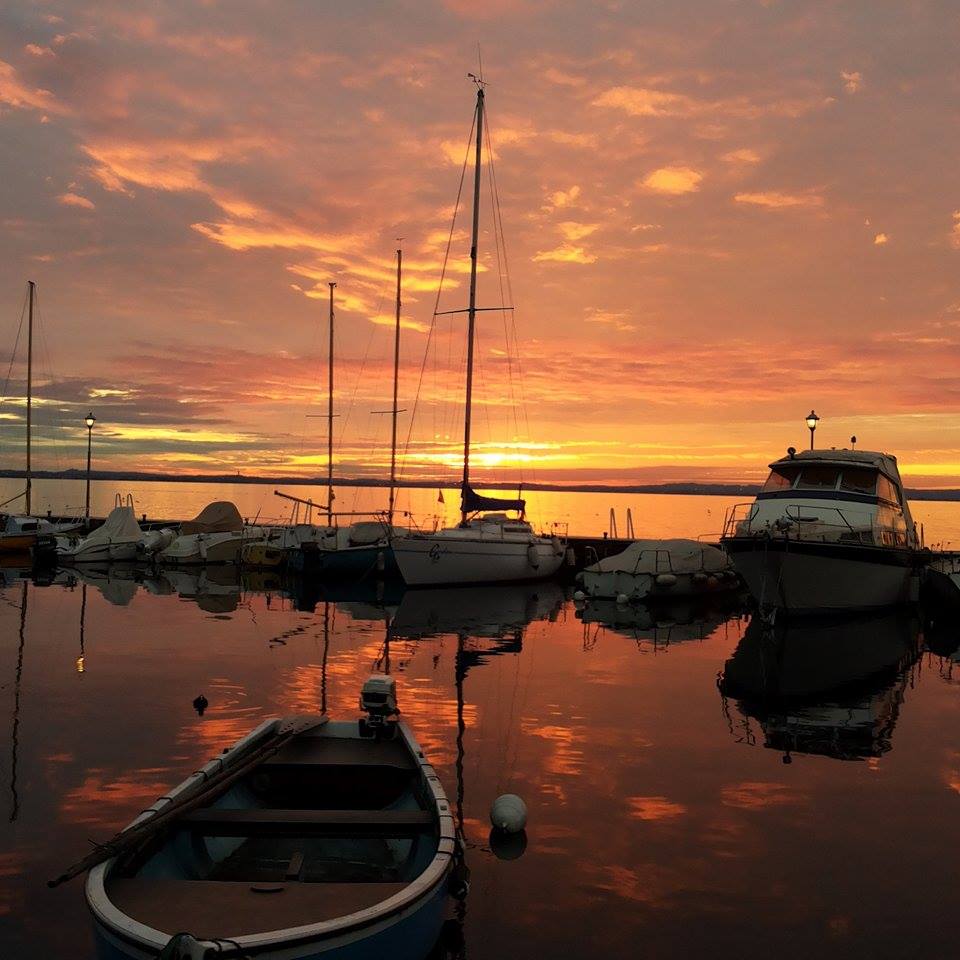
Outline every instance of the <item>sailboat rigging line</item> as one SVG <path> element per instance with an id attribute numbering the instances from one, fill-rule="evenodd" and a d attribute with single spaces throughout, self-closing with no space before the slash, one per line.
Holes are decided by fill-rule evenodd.
<path id="1" fill-rule="evenodd" d="M 48 383 L 53 384 L 53 366 L 52 355 L 41 313 L 39 290 L 35 290 L 35 327 L 39 344 L 41 367 L 41 374 L 45 373 Z M 58 472 L 62 472 L 66 466 L 63 454 L 63 446 L 59 438 L 66 428 L 60 415 L 61 409 L 60 404 L 51 404 L 51 421 L 47 425 L 50 429 L 47 438 L 52 449 L 55 468 Z M 56 482 L 62 504 L 66 504 L 66 493 L 63 480 L 59 478 Z"/>
<path id="2" fill-rule="evenodd" d="M 431 350 L 437 312 L 441 297 L 461 199 L 477 117 L 475 110 L 469 134 L 458 187 L 457 195 L 451 220 L 435 302 L 434 309 L 420 370 L 403 456 L 401 460 L 401 469 L 405 465 L 412 437 L 424 374 Z"/>
<path id="3" fill-rule="evenodd" d="M 318 363 L 314 368 L 314 378 L 310 388 L 309 396 L 303 409 L 308 412 L 312 408 L 315 394 L 319 391 L 320 371 L 320 367 Z M 313 332 L 313 337 L 309 346 L 307 355 L 311 357 L 314 353 L 319 354 L 321 348 L 319 342 L 320 329 L 319 325 L 310 325 Z M 304 424 L 301 431 L 300 442 L 300 453 L 303 454 L 307 432 L 307 425 Z M 308 417 L 308 413 L 304 413 L 300 415 L 304 419 Z"/>
<path id="4" fill-rule="evenodd" d="M 513 303 L 514 301 L 505 233 L 503 227 L 502 213 L 499 190 L 496 177 L 495 159 L 490 149 L 488 161 L 496 211 L 495 236 L 499 236 L 503 251 L 504 275 L 506 283 L 506 302 Z M 520 409 L 524 422 L 525 435 L 530 436 L 529 415 L 525 394 L 522 357 L 515 313 L 511 313 L 510 322 L 513 338 L 513 355 L 515 359 L 520 396 Z M 536 478 L 535 471 L 531 471 Z"/>
<path id="5" fill-rule="evenodd" d="M 364 381 L 364 374 L 369 358 L 370 350 L 376 330 L 375 325 L 371 323 L 360 367 L 346 411 L 341 420 L 341 427 L 337 441 L 338 448 L 342 448 L 346 434 L 346 427 L 355 406 L 357 396 L 360 386 Z M 360 489 L 355 487 L 351 504 L 354 511 L 357 507 Z M 375 316 L 379 316 L 381 312 L 385 298 L 385 293 L 381 289 L 381 296 Z"/>
<path id="6" fill-rule="evenodd" d="M 493 225 L 493 235 L 497 267 L 497 275 L 500 294 L 500 307 L 490 309 L 499 309 L 502 314 L 508 375 L 509 395 L 515 435 L 519 433 L 514 385 L 512 355 L 513 347 L 511 343 L 506 311 L 514 308 L 505 306 L 507 302 L 504 289 L 504 273 L 506 266 L 506 250 L 505 239 L 501 236 L 502 224 L 498 222 L 498 195 L 493 164 L 494 154 L 490 130 L 489 116 L 486 131 L 488 166 L 488 181 L 490 189 L 491 209 L 491 217 Z"/>
<path id="7" fill-rule="evenodd" d="M 25 294 L 22 304 L 18 326 L 13 348 L 10 359 L 4 385 L 2 396 L 0 396 L 0 402 L 4 402 L 8 400 L 8 390 L 12 374 L 12 369 L 15 362 L 18 348 L 23 329 L 26 314 L 27 300 L 27 294 Z"/>

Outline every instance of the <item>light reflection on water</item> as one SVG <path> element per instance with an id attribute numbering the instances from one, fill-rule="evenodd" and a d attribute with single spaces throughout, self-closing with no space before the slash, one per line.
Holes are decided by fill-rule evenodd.
<path id="1" fill-rule="evenodd" d="M 902 615 L 778 625 L 772 632 L 733 609 L 674 608 L 662 611 L 572 604 L 555 585 L 357 594 L 264 575 L 240 579 L 229 569 L 147 575 L 132 567 L 56 573 L 46 585 L 26 583 L 10 570 L 0 591 L 0 698 L 7 727 L 0 773 L 0 956 L 85 957 L 92 941 L 79 880 L 51 892 L 44 882 L 209 758 L 269 715 L 326 708 L 334 716 L 355 716 L 359 682 L 378 665 L 398 676 L 402 710 L 461 808 L 474 881 L 462 921 L 469 958 L 563 956 L 947 956 L 958 934 L 954 851 L 960 836 L 960 691 L 953 662 L 960 633 L 948 611 L 927 622 Z M 487 811 L 496 794 L 521 793 L 531 810 L 527 849 L 519 859 L 499 861 L 489 849 Z M 202 717 L 191 706 L 200 692 L 210 701 Z"/>

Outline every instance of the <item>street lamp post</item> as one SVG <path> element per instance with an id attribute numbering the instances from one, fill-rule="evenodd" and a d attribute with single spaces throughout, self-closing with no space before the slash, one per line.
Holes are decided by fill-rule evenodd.
<path id="1" fill-rule="evenodd" d="M 86 483 L 85 516 L 86 525 L 89 526 L 90 508 L 91 457 L 92 439 L 92 430 L 97 418 L 90 411 L 84 420 L 88 430 L 88 439 L 87 460 Z"/>
<path id="2" fill-rule="evenodd" d="M 811 440 L 810 443 L 810 449 L 814 450 L 814 434 L 820 419 L 812 409 L 810 413 L 806 418 L 806 423 L 810 431 Z"/>

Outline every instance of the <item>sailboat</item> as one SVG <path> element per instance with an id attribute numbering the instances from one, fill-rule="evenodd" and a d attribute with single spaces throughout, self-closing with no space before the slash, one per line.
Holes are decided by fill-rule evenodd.
<path id="1" fill-rule="evenodd" d="M 537 535 L 525 518 L 525 501 L 519 498 L 512 500 L 481 496 L 472 489 L 470 481 L 471 424 L 476 315 L 478 310 L 476 299 L 483 128 L 485 101 L 484 82 L 473 77 L 477 87 L 475 114 L 476 143 L 475 148 L 473 210 L 468 317 L 463 470 L 461 489 L 461 521 L 457 526 L 428 533 L 412 532 L 393 537 L 391 543 L 396 563 L 407 585 L 416 586 L 504 582 L 524 582 L 550 578 L 560 569 L 565 549 L 559 538 Z M 518 513 L 518 518 L 508 518 L 508 511 Z"/>
<path id="2" fill-rule="evenodd" d="M 56 524 L 46 519 L 32 516 L 32 467 L 31 463 L 32 445 L 32 390 L 34 317 L 36 294 L 36 283 L 28 280 L 27 392 L 26 407 L 26 484 L 24 492 L 16 495 L 3 503 L 0 508 L 24 496 L 25 502 L 25 513 L 21 515 L 0 513 L 0 554 L 25 554 L 35 550 L 39 546 L 53 547 L 53 535 L 79 527 L 76 523 Z"/>
<path id="3" fill-rule="evenodd" d="M 397 248 L 397 258 L 393 388 L 391 457 L 389 497 L 387 515 L 380 514 L 374 519 L 355 522 L 344 528 L 331 526 L 320 535 L 302 543 L 298 566 L 321 572 L 330 577 L 347 576 L 354 578 L 363 578 L 370 575 L 383 576 L 396 576 L 398 572 L 393 557 L 390 538 L 396 533 L 407 533 L 394 527 L 396 492 L 396 467 L 399 363 L 401 302 L 402 249 Z M 328 396 L 328 524 L 333 524 L 332 446 L 333 410 L 333 289 L 335 285 L 331 284 L 329 367 L 330 377 Z M 284 494 L 277 494 L 288 499 L 296 499 Z"/>

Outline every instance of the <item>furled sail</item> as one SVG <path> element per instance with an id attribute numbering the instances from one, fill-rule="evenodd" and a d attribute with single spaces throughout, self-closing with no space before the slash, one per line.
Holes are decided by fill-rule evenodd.
<path id="1" fill-rule="evenodd" d="M 519 511 L 522 515 L 525 511 L 525 500 L 520 498 L 514 499 L 502 499 L 478 495 L 471 487 L 465 485 L 462 489 L 462 512 L 471 513 L 482 511 L 501 511 L 512 510 Z"/>

